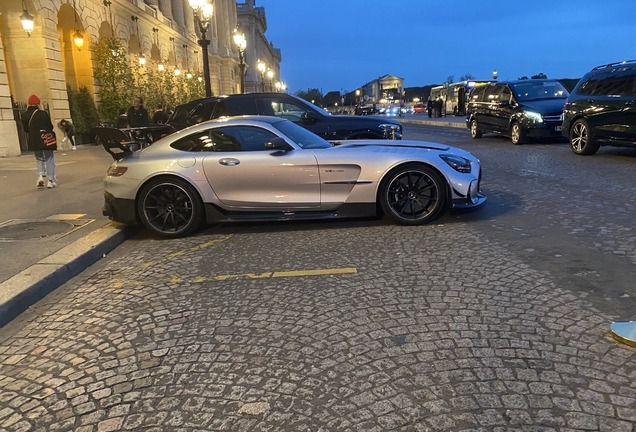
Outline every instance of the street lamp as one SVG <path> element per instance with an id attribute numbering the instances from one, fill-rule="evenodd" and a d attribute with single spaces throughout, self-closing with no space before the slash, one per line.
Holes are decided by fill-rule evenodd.
<path id="1" fill-rule="evenodd" d="M 202 49 L 205 86 L 205 92 L 207 98 L 212 96 L 210 77 L 210 73 L 208 53 L 208 48 L 210 41 L 205 37 L 210 25 L 210 20 L 213 15 L 213 5 L 204 0 L 189 0 L 189 6 L 193 9 L 194 21 L 198 28 L 200 35 L 198 42 Z"/>
<path id="2" fill-rule="evenodd" d="M 278 92 L 280 92 L 282 85 L 283 84 L 279 81 L 278 80 L 275 84 L 276 90 Z"/>
<path id="3" fill-rule="evenodd" d="M 268 68 L 267 75 L 267 76 L 269 80 L 269 86 L 271 92 L 272 90 L 272 81 L 274 74 L 273 70 L 269 69 Z"/>
<path id="4" fill-rule="evenodd" d="M 238 25 L 233 32 L 233 40 L 237 46 L 239 57 L 240 86 L 240 93 L 245 93 L 245 71 L 244 54 L 246 47 L 246 39 L 244 33 L 239 30 Z"/>
<path id="5" fill-rule="evenodd" d="M 32 31 L 33 33 L 34 27 L 34 18 L 28 12 L 25 0 L 22 1 L 23 9 L 23 13 L 20 17 L 21 22 L 24 30 L 28 34 L 29 38 Z"/>
<path id="6" fill-rule="evenodd" d="M 266 68 L 266 66 L 264 62 L 263 62 L 259 59 L 257 63 L 257 67 L 260 73 L 261 77 L 261 92 L 264 92 L 264 75 Z"/>
<path id="7" fill-rule="evenodd" d="M 498 73 L 497 70 L 494 70 L 493 73 L 493 80 L 496 81 L 498 77 Z"/>
<path id="8" fill-rule="evenodd" d="M 358 88 L 355 93 L 356 95 L 356 103 L 359 104 L 360 104 L 360 91 Z"/>

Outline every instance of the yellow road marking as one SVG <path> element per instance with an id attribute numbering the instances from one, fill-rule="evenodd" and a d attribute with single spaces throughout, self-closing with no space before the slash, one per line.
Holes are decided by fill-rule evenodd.
<path id="1" fill-rule="evenodd" d="M 230 274 L 207 277 L 200 277 L 189 279 L 183 279 L 178 277 L 174 277 L 156 280 L 138 281 L 131 280 L 124 282 L 118 281 L 111 283 L 111 288 L 117 289 L 122 287 L 126 284 L 137 286 L 154 285 L 160 283 L 180 284 L 181 283 L 200 283 L 218 281 L 225 281 L 231 279 L 247 278 L 250 279 L 259 279 L 287 277 L 313 276 L 326 275 L 349 274 L 357 274 L 357 268 L 332 268 L 330 269 L 300 270 L 296 271 L 272 272 L 266 272 L 259 274 L 252 273 Z"/>
<path id="2" fill-rule="evenodd" d="M 140 266 L 141 269 L 146 269 L 157 264 L 161 263 L 176 257 L 182 256 L 189 252 L 194 252 L 214 245 L 218 243 L 223 242 L 233 237 L 233 234 L 229 234 L 223 238 L 209 241 L 182 251 L 175 252 L 159 260 L 149 262 L 145 263 Z"/>

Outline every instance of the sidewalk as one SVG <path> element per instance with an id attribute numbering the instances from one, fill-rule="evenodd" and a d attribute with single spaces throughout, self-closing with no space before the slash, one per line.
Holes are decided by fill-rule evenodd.
<path id="1" fill-rule="evenodd" d="M 0 159 L 0 263 L 0 327 L 10 321 L 41 298 L 90 266 L 125 240 L 134 231 L 119 224 L 113 223 L 101 214 L 103 203 L 103 178 L 112 159 L 101 146 L 80 145 L 76 151 L 59 151 L 55 153 L 57 188 L 49 189 L 36 187 L 37 172 L 35 159 L 32 154 Z"/>
<path id="2" fill-rule="evenodd" d="M 103 204 L 103 178 L 113 158 L 100 146 L 80 145 L 76 151 L 59 151 L 55 153 L 56 171 L 59 187 L 52 189 L 36 188 L 37 172 L 35 158 L 31 153 L 12 158 L 0 158 L 0 263 L 0 328 L 33 304 L 96 262 L 136 232 L 138 228 L 125 226 L 110 221 L 101 213 Z M 416 114 L 396 119 L 403 123 L 465 128 L 465 118 L 453 116 L 429 119 L 425 114 Z"/>

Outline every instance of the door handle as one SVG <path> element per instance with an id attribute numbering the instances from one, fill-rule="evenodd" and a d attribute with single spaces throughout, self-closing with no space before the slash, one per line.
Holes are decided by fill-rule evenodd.
<path id="1" fill-rule="evenodd" d="M 240 162 L 238 159 L 232 158 L 223 158 L 219 160 L 219 164 L 229 166 L 234 166 L 240 164 Z"/>

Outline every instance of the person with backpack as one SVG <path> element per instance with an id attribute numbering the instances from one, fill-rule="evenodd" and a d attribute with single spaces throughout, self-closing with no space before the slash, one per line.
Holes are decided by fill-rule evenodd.
<path id="1" fill-rule="evenodd" d="M 21 117 L 24 128 L 28 135 L 28 150 L 34 152 L 39 176 L 36 183 L 36 187 L 41 188 L 45 187 L 45 180 L 47 188 L 53 188 L 57 187 L 57 181 L 55 173 L 54 151 L 58 150 L 54 129 L 48 112 L 39 108 L 40 100 L 36 95 L 31 95 L 28 99 L 28 107 Z"/>

